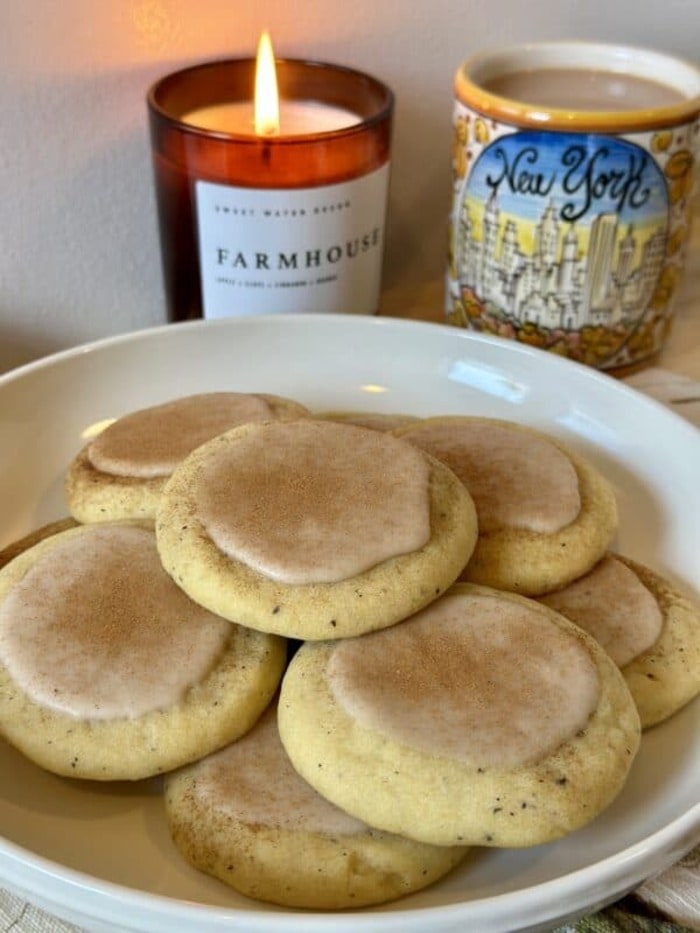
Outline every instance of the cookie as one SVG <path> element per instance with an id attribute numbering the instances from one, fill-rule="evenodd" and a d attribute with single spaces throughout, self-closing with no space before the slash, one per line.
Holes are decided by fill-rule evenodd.
<path id="1" fill-rule="evenodd" d="M 461 578 L 466 581 L 533 596 L 561 587 L 587 572 L 605 554 L 617 531 L 618 517 L 615 496 L 608 482 L 591 463 L 546 434 L 508 421 L 476 417 L 449 416 L 424 419 L 418 424 L 395 430 L 395 434 L 415 444 L 447 464 L 469 489 L 478 512 L 479 536 L 475 551 Z"/>
<path id="2" fill-rule="evenodd" d="M 446 595 L 398 626 L 347 641 L 302 644 L 283 677 L 278 714 L 280 736 L 294 768 L 321 794 L 347 812 L 377 828 L 436 845 L 532 846 L 552 841 L 590 822 L 622 789 L 639 746 L 640 728 L 637 710 L 619 670 L 595 640 L 559 614 L 531 599 L 470 584 L 456 584 Z"/>
<path id="3" fill-rule="evenodd" d="M 223 621 L 190 601 L 161 569 L 152 528 L 127 523 L 80 526 L 48 537 L 16 557 L 0 571 L 0 733 L 37 765 L 60 775 L 97 780 L 136 780 L 181 766 L 227 744 L 250 728 L 275 693 L 286 661 L 285 642 Z"/>
<path id="4" fill-rule="evenodd" d="M 113 422 L 84 447 L 69 466 L 65 482 L 65 495 L 69 510 L 74 518 L 83 523 L 135 519 L 153 519 L 164 486 L 175 467 L 196 447 L 215 436 L 239 424 L 248 422 L 301 417 L 306 415 L 307 409 L 293 400 L 273 395 L 221 392 L 187 396 L 127 414 Z"/>
<path id="5" fill-rule="evenodd" d="M 700 610 L 663 577 L 645 566 L 618 554 L 609 553 L 589 573 L 562 590 L 540 597 L 542 602 L 566 616 L 596 638 L 620 668 L 639 711 L 642 727 L 647 728 L 668 718 L 700 693 Z"/>
<path id="6" fill-rule="evenodd" d="M 274 703 L 245 737 L 218 752 L 165 778 L 165 808 L 171 835 L 178 850 L 198 869 L 217 878 L 249 897 L 289 907 L 329 910 L 360 907 L 390 901 L 423 888 L 445 875 L 465 856 L 465 847 L 436 847 L 372 829 L 321 798 L 293 769 L 279 739 L 275 707 Z"/>
<path id="7" fill-rule="evenodd" d="M 176 470 L 166 488 L 156 522 L 158 546 L 164 567 L 191 598 L 219 615 L 252 628 L 304 640 L 337 639 L 392 625 L 434 599 L 456 579 L 472 552 L 477 534 L 474 505 L 463 484 L 442 464 L 410 444 L 387 433 L 335 422 L 310 420 L 243 425 L 199 448 Z"/>

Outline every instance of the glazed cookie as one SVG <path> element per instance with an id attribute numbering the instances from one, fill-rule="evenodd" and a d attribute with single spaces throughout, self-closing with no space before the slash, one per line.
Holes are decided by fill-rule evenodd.
<path id="1" fill-rule="evenodd" d="M 340 810 L 316 793 L 293 769 L 279 739 L 274 704 L 246 736 L 222 750 L 165 778 L 165 804 L 169 827 L 176 847 L 192 865 L 228 884 L 246 896 L 290 907 L 332 910 L 388 902 L 429 885 L 450 871 L 465 856 L 465 848 L 426 845 L 372 829 Z"/>
<path id="2" fill-rule="evenodd" d="M 617 530 L 617 505 L 612 489 L 594 466 L 546 434 L 508 421 L 475 417 L 447 416 L 426 419 L 413 426 L 398 429 L 393 433 L 414 443 L 448 465 L 467 486 L 476 504 L 480 534 L 474 553 L 460 579 L 532 596 L 560 588 L 588 571 L 605 554 Z"/>
<path id="3" fill-rule="evenodd" d="M 351 640 L 302 645 L 283 677 L 278 714 L 280 736 L 294 767 L 317 791 L 347 812 L 378 828 L 436 845 L 532 846 L 554 840 L 588 823 L 610 803 L 624 784 L 641 740 L 637 710 L 619 670 L 596 641 L 564 617 L 531 599 L 470 584 L 456 584 L 446 595 L 398 626 Z"/>
<path id="4" fill-rule="evenodd" d="M 98 780 L 139 779 L 180 766 L 227 744 L 250 728 L 275 693 L 286 661 L 284 641 L 239 627 L 217 618 L 189 600 L 160 567 L 153 529 L 125 523 L 80 526 L 46 538 L 0 569 L 0 730 L 5 738 L 41 767 L 61 775 Z"/>
<path id="5" fill-rule="evenodd" d="M 162 565 L 191 598 L 219 615 L 246 626 L 299 639 L 337 639 L 392 625 L 431 601 L 457 578 L 473 550 L 477 532 L 474 505 L 463 484 L 443 465 L 410 444 L 383 432 L 334 422 L 307 420 L 241 426 L 200 447 L 176 470 L 166 488 L 155 526 Z"/>
<path id="6" fill-rule="evenodd" d="M 596 638 L 620 668 L 637 706 L 643 728 L 649 727 L 666 719 L 700 693 L 700 610 L 663 578 L 648 568 L 620 555 L 611 553 L 607 555 L 586 575 L 562 590 L 540 597 L 542 602 L 566 616 Z"/>
<path id="7" fill-rule="evenodd" d="M 65 484 L 65 494 L 70 513 L 81 523 L 135 519 L 153 519 L 165 483 L 177 464 L 202 443 L 242 423 L 303 417 L 308 410 L 293 400 L 271 395 L 222 392 L 188 396 L 130 413 L 114 421 L 81 450 L 68 469 Z"/>
<path id="8" fill-rule="evenodd" d="M 353 424 L 382 431 L 390 431 L 414 423 L 419 420 L 417 416 L 399 413 L 384 413 L 364 411 L 329 411 L 313 414 L 315 418 Z"/>

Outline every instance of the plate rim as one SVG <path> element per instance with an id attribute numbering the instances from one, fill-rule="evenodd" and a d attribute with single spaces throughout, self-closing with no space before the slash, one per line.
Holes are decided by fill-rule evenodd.
<path id="1" fill-rule="evenodd" d="M 74 358 L 116 348 L 129 343 L 181 335 L 206 329 L 225 330 L 248 326 L 283 327 L 322 324 L 329 327 L 352 328 L 371 328 L 400 331 L 419 330 L 448 336 L 456 341 L 488 347 L 495 351 L 521 358 L 539 360 L 544 367 L 575 374 L 579 378 L 601 387 L 615 385 L 617 392 L 636 404 L 661 412 L 691 437 L 700 436 L 700 431 L 681 415 L 658 400 L 611 374 L 580 362 L 522 342 L 476 331 L 441 322 L 376 314 L 366 315 L 343 313 L 296 313 L 256 314 L 166 323 L 99 337 L 58 350 L 0 373 L 0 391 L 6 385 L 30 376 L 37 372 L 69 361 Z"/>
<path id="2" fill-rule="evenodd" d="M 97 919 L 108 919 L 108 903 L 125 903 L 151 914 L 159 907 L 186 915 L 185 919 L 204 919 L 215 923 L 217 931 L 222 923 L 247 921 L 250 929 L 265 929 L 271 921 L 283 933 L 292 933 L 301 925 L 319 933 L 326 930 L 354 931 L 358 919 L 371 918 L 375 931 L 390 931 L 399 921 L 412 922 L 429 914 L 436 931 L 462 914 L 466 906 L 483 915 L 494 900 L 518 908 L 519 919 L 523 918 L 523 893 L 531 907 L 538 910 L 537 922 L 560 921 L 560 915 L 551 911 L 543 917 L 538 894 L 551 892 L 571 905 L 575 914 L 582 908 L 588 913 L 589 904 L 584 895 L 588 875 L 609 864 L 617 869 L 612 875 L 622 886 L 616 894 L 604 897 L 599 904 L 609 903 L 626 890 L 644 880 L 641 863 L 648 848 L 661 837 L 667 837 L 667 845 L 676 840 L 679 858 L 694 845 L 692 837 L 700 838 L 700 802 L 652 834 L 613 855 L 587 866 L 530 887 L 524 891 L 509 891 L 495 897 L 485 897 L 451 904 L 427 906 L 410 909 L 389 906 L 391 910 L 376 912 L 370 908 L 348 911 L 313 911 L 277 909 L 272 914 L 261 910 L 251 912 L 241 908 L 209 905 L 130 887 L 93 876 L 78 869 L 69 868 L 0 836 L 0 873 L 5 874 L 3 870 L 9 857 L 34 873 L 38 879 L 49 879 L 54 884 L 67 884 L 71 892 L 88 890 L 108 899 L 99 914 L 78 914 Z M 69 904 L 65 897 L 63 901 L 49 900 L 58 907 Z M 483 921 L 483 916 L 463 919 Z M 139 926 L 132 929 L 145 931 L 150 928 Z M 668 860 L 676 861 L 676 852 Z"/>

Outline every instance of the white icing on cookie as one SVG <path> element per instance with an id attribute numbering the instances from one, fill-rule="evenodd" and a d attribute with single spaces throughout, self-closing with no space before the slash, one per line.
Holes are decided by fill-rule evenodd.
<path id="1" fill-rule="evenodd" d="M 252 394 L 236 393 L 210 393 L 189 396 L 128 414 L 118 419 L 95 438 L 88 448 L 88 459 L 95 469 L 112 475 L 145 479 L 166 476 L 193 450 L 208 440 L 239 424 L 270 419 L 274 416 L 267 400 Z"/>
<path id="2" fill-rule="evenodd" d="M 609 554 L 599 562 L 590 573 L 561 590 L 541 597 L 540 601 L 561 613 L 591 634 L 601 645 L 619 667 L 623 667 L 652 646 L 659 637 L 663 624 L 663 616 L 656 599 L 633 571 Z"/>
<path id="3" fill-rule="evenodd" d="M 194 792 L 200 800 L 223 814 L 230 814 L 238 820 L 294 831 L 349 835 L 366 831 L 366 825 L 347 814 L 326 800 L 299 776 L 292 766 L 279 738 L 276 721 L 276 709 L 273 705 L 252 730 L 237 742 L 199 762 L 194 769 L 196 783 Z"/>
<path id="4" fill-rule="evenodd" d="M 600 689 L 596 666 L 586 645 L 572 630 L 559 628 L 533 603 L 531 607 L 493 594 L 449 594 L 393 628 L 336 644 L 326 670 L 329 687 L 338 704 L 364 727 L 430 754 L 447 757 L 482 767 L 512 768 L 541 760 L 584 728 L 597 703 Z"/>
<path id="5" fill-rule="evenodd" d="M 227 645 L 232 625 L 193 603 L 172 581 L 161 567 L 153 532 L 133 526 L 95 525 L 67 537 L 41 556 L 18 583 L 12 587 L 0 605 L 0 659 L 15 683 L 37 704 L 83 719 L 108 719 L 132 717 L 173 706 L 212 669 Z"/>
<path id="6" fill-rule="evenodd" d="M 473 497 L 478 515 L 480 534 L 486 534 L 505 528 L 519 528 L 545 534 L 561 530 L 577 518 L 581 508 L 578 478 L 574 466 L 565 453 L 547 439 L 516 425 L 476 419 L 437 419 L 428 419 L 402 435 L 446 464 L 464 483 Z"/>
<path id="7" fill-rule="evenodd" d="M 289 584 L 330 583 L 347 579 L 391 558 L 421 549 L 430 539 L 429 460 L 411 444 L 370 429 L 327 422 L 301 421 L 269 424 L 225 444 L 206 459 L 193 488 L 199 518 L 215 545 L 225 554 L 271 578 Z"/>

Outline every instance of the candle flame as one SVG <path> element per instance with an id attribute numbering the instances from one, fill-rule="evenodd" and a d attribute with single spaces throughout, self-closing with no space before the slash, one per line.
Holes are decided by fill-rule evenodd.
<path id="1" fill-rule="evenodd" d="M 262 136 L 269 136 L 278 135 L 280 130 L 279 119 L 279 98 L 273 48 L 268 32 L 264 31 L 260 37 L 257 53 L 255 83 L 254 113 L 255 133 Z"/>

